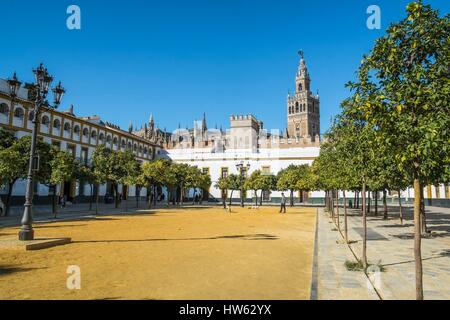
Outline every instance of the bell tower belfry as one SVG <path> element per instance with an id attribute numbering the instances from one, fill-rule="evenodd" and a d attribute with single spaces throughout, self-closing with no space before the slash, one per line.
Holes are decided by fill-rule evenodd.
<path id="1" fill-rule="evenodd" d="M 288 95 L 287 120 L 288 134 L 289 138 L 311 138 L 314 140 L 317 135 L 320 135 L 320 99 L 318 95 L 313 95 L 310 87 L 311 79 L 306 64 L 303 51 L 299 51 L 300 61 L 295 81 L 296 87 L 294 96 Z"/>

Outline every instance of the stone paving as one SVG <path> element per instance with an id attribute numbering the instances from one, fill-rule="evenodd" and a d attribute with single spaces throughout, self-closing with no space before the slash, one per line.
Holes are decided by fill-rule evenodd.
<path id="1" fill-rule="evenodd" d="M 345 266 L 346 260 L 356 262 L 355 258 L 347 245 L 336 243 L 342 240 L 340 233 L 336 230 L 334 225 L 328 215 L 323 209 L 319 209 L 318 216 L 318 238 L 316 244 L 318 248 L 317 257 L 317 272 L 318 290 L 317 299 L 322 300 L 378 300 L 379 298 L 376 292 L 371 285 L 364 273 L 348 271 Z"/>
<path id="2" fill-rule="evenodd" d="M 398 207 L 389 207 L 389 219 L 384 221 L 381 207 L 377 217 L 372 212 L 368 218 L 368 246 L 367 253 L 369 262 L 376 263 L 380 261 L 387 271 L 380 273 L 380 279 L 375 286 L 382 299 L 393 300 L 400 300 L 415 299 L 415 274 L 413 244 L 413 220 L 411 207 L 404 208 L 405 221 L 402 226 L 399 220 Z M 432 233 L 432 238 L 423 238 L 422 245 L 424 295 L 425 299 L 432 300 L 439 300 L 450 299 L 450 208 L 427 207 L 427 225 Z M 358 241 L 350 246 L 360 260 L 362 250 L 361 234 L 362 220 L 359 210 L 349 210 L 349 239 Z M 346 259 L 341 257 L 344 246 L 335 245 L 333 256 L 337 261 L 338 266 Z M 338 237 L 337 231 L 332 237 Z M 343 217 L 341 217 L 342 229 L 343 227 Z M 359 295 L 351 298 L 358 299 Z"/>

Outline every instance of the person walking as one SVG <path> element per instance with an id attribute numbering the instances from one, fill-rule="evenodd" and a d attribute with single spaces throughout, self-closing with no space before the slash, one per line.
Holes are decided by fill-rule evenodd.
<path id="1" fill-rule="evenodd" d="M 284 192 L 282 192 L 281 195 L 281 204 L 280 213 L 286 213 L 286 198 Z"/>
<path id="2" fill-rule="evenodd" d="M 66 206 L 66 195 L 61 195 L 60 198 L 60 202 L 61 208 L 65 208 Z"/>

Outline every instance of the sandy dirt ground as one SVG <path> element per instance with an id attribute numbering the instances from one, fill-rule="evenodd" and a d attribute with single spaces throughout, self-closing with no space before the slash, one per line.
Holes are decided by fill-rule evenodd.
<path id="1" fill-rule="evenodd" d="M 278 214 L 278 208 L 243 209 L 235 208 L 232 214 L 218 208 L 163 209 L 135 214 L 108 216 L 76 221 L 36 225 L 36 237 L 72 237 L 73 244 L 42 250 L 25 252 L 8 250 L 0 250 L 0 299 L 211 299 L 286 299 L 290 300 L 309 299 L 310 295 L 316 214 L 316 209 L 297 208 L 289 209 L 286 215 Z M 81 271 L 81 290 L 67 290 L 67 268 L 72 265 L 79 266 Z M 19 228 L 2 228 L 0 232 L 0 240 L 16 235 Z"/>

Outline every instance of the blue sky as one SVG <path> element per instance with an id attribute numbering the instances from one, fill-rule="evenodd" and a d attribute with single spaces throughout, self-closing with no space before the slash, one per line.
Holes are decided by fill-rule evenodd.
<path id="1" fill-rule="evenodd" d="M 32 81 L 31 69 L 41 62 L 45 63 L 55 78 L 62 81 L 67 90 L 61 109 L 73 104 L 77 115 L 82 116 L 96 114 L 105 120 L 127 129 L 130 121 L 139 126 L 147 121 L 152 112 L 159 127 L 173 130 L 180 126 L 190 126 L 206 112 L 209 127 L 219 126 L 228 127 L 230 114 L 252 113 L 262 120 L 269 129 L 284 129 L 286 125 L 286 97 L 288 89 L 294 91 L 294 80 L 299 58 L 296 51 L 303 48 L 312 79 L 312 90 L 320 89 L 322 132 L 327 129 L 332 116 L 339 112 L 339 103 L 349 94 L 343 84 L 352 79 L 363 54 L 369 51 L 375 39 L 382 36 L 387 25 L 403 18 L 408 0 L 287 1 L 261 0 L 120 1 L 90 0 L 55 1 L 51 0 L 31 1 L 0 0 L 0 9 L 3 29 L 0 56 L 0 77 L 7 78 L 16 70 L 22 81 Z M 71 3 L 81 7 L 82 30 L 69 31 L 66 26 L 66 9 Z M 366 8 L 372 4 L 380 5 L 382 15 L 382 30 L 368 30 Z M 450 11 L 450 0 L 429 0 L 425 2 L 441 10 L 441 15 Z"/>

